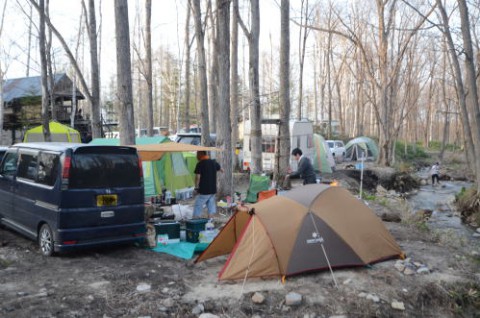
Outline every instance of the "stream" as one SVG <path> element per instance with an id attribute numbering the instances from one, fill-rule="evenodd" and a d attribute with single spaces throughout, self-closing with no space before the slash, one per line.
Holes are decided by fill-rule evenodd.
<path id="1" fill-rule="evenodd" d="M 474 231 L 463 223 L 455 209 L 454 205 L 455 195 L 461 191 L 462 187 L 468 188 L 472 186 L 472 182 L 458 181 L 441 181 L 439 185 L 431 186 L 431 179 L 428 179 L 429 184 L 420 187 L 417 192 L 409 196 L 407 199 L 413 211 L 424 210 L 429 210 L 433 211 L 432 215 L 427 223 L 430 229 L 445 230 L 447 229 L 452 230 L 459 235 L 471 237 Z M 418 176 L 425 178 L 427 173 L 421 171 Z"/>

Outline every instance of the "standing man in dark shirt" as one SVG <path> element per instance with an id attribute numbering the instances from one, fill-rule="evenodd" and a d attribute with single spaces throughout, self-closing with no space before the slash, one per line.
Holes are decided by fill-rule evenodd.
<path id="1" fill-rule="evenodd" d="M 216 213 L 216 200 L 215 196 L 217 191 L 216 181 L 217 171 L 222 171 L 221 167 L 216 161 L 209 158 L 205 151 L 198 151 L 197 156 L 198 162 L 194 171 L 195 173 L 195 189 L 198 194 L 195 201 L 194 208 L 193 217 L 196 218 L 202 215 L 204 205 L 207 206 L 209 216 L 210 216 Z"/>
<path id="2" fill-rule="evenodd" d="M 294 159 L 298 161 L 298 166 L 297 171 L 293 172 L 288 175 L 289 178 L 294 178 L 301 177 L 303 180 L 303 184 L 312 184 L 316 183 L 316 175 L 313 167 L 309 159 L 309 158 L 303 156 L 302 149 L 296 148 L 292 150 L 292 155 Z"/>

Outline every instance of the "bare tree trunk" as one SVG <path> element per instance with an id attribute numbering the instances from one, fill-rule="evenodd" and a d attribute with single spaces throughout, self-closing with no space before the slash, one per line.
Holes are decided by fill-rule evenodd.
<path id="1" fill-rule="evenodd" d="M 466 99 L 466 94 L 463 81 L 460 64 L 458 57 L 456 54 L 456 48 L 449 27 L 449 22 L 447 14 L 441 0 L 436 0 L 436 3 L 441 15 L 443 23 L 443 27 L 441 30 L 446 38 L 449 49 L 455 80 L 455 85 L 459 100 L 464 132 L 467 153 L 472 154 L 474 149 L 474 143 L 472 135 L 472 130 L 470 124 L 467 104 Z M 473 165 L 475 165 L 475 159 L 472 155 L 467 155 L 467 160 Z M 470 161 L 470 157 L 474 162 Z"/>
<path id="2" fill-rule="evenodd" d="M 128 13 L 128 5 L 127 0 L 115 0 L 114 4 L 115 14 L 116 49 L 117 63 L 117 95 L 119 100 L 120 118 L 120 145 L 131 145 L 135 144 L 135 126 L 133 106 L 132 87 L 131 65 L 130 52 L 129 26 Z"/>
<path id="3" fill-rule="evenodd" d="M 210 132 L 215 133 L 218 128 L 217 114 L 219 102 L 218 91 L 219 82 L 218 73 L 218 46 L 216 38 L 217 38 L 214 15 L 210 1 L 209 0 L 209 5 L 210 11 L 208 15 L 210 19 L 210 26 L 211 24 L 210 33 L 210 61 L 209 80 L 208 84 L 209 88 L 209 112 Z"/>
<path id="4" fill-rule="evenodd" d="M 77 75 L 75 72 L 72 79 L 72 99 L 71 103 L 72 107 L 70 117 L 70 126 L 74 128 L 75 122 L 75 116 L 77 112 Z M 87 13 L 84 6 L 84 8 L 81 14 L 78 29 L 77 37 L 77 41 L 75 49 L 75 60 L 79 59 L 78 58 L 78 53 L 81 41 L 83 30 L 84 23 L 83 19 L 85 18 L 86 20 L 86 15 Z"/>
<path id="5" fill-rule="evenodd" d="M 308 27 L 300 27 L 299 42 L 299 63 L 300 67 L 299 82 L 299 98 L 297 112 L 297 118 L 299 121 L 302 117 L 303 95 L 303 73 L 305 56 L 306 46 L 306 42 L 309 31 Z M 308 19 L 308 0 L 301 0 L 301 15 L 300 20 L 302 25 L 303 18 L 305 18 L 305 25 Z M 303 10 L 305 2 L 305 12 Z M 303 37 L 301 36 L 303 32 Z"/>
<path id="6" fill-rule="evenodd" d="M 32 34 L 33 18 L 32 20 L 33 12 L 33 8 L 31 4 L 30 6 L 30 13 L 29 17 L 30 17 L 29 21 L 28 34 L 28 41 L 27 54 L 26 73 L 26 77 L 29 77 L 30 70 L 31 54 L 31 44 Z M 7 3 L 7 1 L 6 0 L 5 3 L 5 7 Z"/>
<path id="7" fill-rule="evenodd" d="M 87 23 L 88 21 L 87 29 L 89 38 L 90 48 L 91 83 L 91 98 L 92 124 L 92 138 L 102 138 L 102 126 L 100 110 L 100 81 L 98 57 L 96 15 L 94 0 L 88 0 L 88 16 Z"/>
<path id="8" fill-rule="evenodd" d="M 40 12 L 39 15 L 40 19 L 39 26 L 39 44 L 41 67 L 41 79 L 42 101 L 42 119 L 44 139 L 46 141 L 51 141 L 51 137 L 49 127 L 49 122 L 50 118 L 49 113 L 49 93 L 48 89 L 47 66 L 46 49 L 45 18 L 45 5 L 44 0 L 39 0 L 39 8 Z"/>
<path id="9" fill-rule="evenodd" d="M 0 144 L 3 144 L 3 130 L 4 112 L 3 91 L 4 77 L 6 72 L 7 71 L 2 68 L 2 63 L 0 62 Z M 5 1 L 2 10 L 0 18 L 0 39 L 2 38 L 4 21 L 5 21 L 5 15 L 6 11 L 7 1 Z M 1 61 L 2 56 L 2 52 L 0 52 L 0 61 Z M 29 20 L 32 21 L 32 19 Z"/>
<path id="10" fill-rule="evenodd" d="M 187 132 L 191 131 L 190 130 L 190 102 L 191 104 L 190 98 L 191 94 L 190 79 L 190 72 L 191 56 L 190 49 L 191 51 L 190 30 L 190 12 L 191 12 L 189 7 L 187 7 L 187 13 L 185 27 L 185 38 L 184 42 L 186 59 L 185 57 L 185 127 Z"/>
<path id="11" fill-rule="evenodd" d="M 60 42 L 65 51 L 65 52 L 77 75 L 80 81 L 81 86 L 86 97 L 89 102 L 92 103 L 92 96 L 88 86 L 77 62 L 62 35 L 59 32 L 53 25 L 48 17 L 45 13 L 36 2 L 35 0 L 29 0 L 30 4 L 38 11 L 39 15 L 42 15 L 46 24 L 47 24 L 52 31 Z"/>
<path id="12" fill-rule="evenodd" d="M 232 149 L 236 150 L 236 143 L 237 145 L 239 130 L 238 132 L 239 104 L 239 91 L 238 84 L 239 86 L 238 65 L 238 18 L 236 14 L 238 7 L 238 0 L 233 0 L 233 8 L 231 16 L 232 21 L 231 34 L 231 62 L 230 69 L 231 73 L 230 78 L 230 96 L 231 110 L 230 115 L 231 119 L 232 141 Z M 234 166 L 240 169 L 238 157 L 235 152 L 234 159 Z"/>
<path id="13" fill-rule="evenodd" d="M 189 0 L 189 4 L 193 11 L 194 20 L 196 37 L 197 49 L 198 69 L 200 84 L 201 107 L 202 145 L 210 145 L 210 133 L 208 111 L 208 95 L 207 76 L 206 61 L 204 43 L 204 35 L 205 33 L 202 27 L 200 1 L 193 0 Z"/>
<path id="14" fill-rule="evenodd" d="M 145 75 L 147 87 L 147 132 L 148 136 L 153 136 L 153 129 L 154 125 L 153 116 L 153 93 L 152 70 L 152 54 L 151 27 L 152 0 L 145 0 L 145 11 L 146 15 L 145 28 L 145 50 L 146 56 Z"/>
<path id="15" fill-rule="evenodd" d="M 52 32 L 49 28 L 46 38 L 46 50 L 45 48 L 47 67 L 47 75 L 49 98 L 49 107 L 51 114 L 50 116 L 52 120 L 57 120 L 57 106 L 55 102 L 55 76 L 52 65 L 53 65 L 52 56 Z M 50 1 L 48 0 L 46 1 L 45 14 L 49 18 L 49 7 Z"/>
<path id="16" fill-rule="evenodd" d="M 249 32 L 238 13 L 239 19 L 239 23 L 249 43 L 249 78 L 250 100 L 250 108 L 251 130 L 250 134 L 251 138 L 251 150 L 252 154 L 251 171 L 256 174 L 260 173 L 262 170 L 262 142 L 261 119 L 261 110 L 259 88 L 259 46 L 260 24 L 259 0 L 251 0 L 251 29 Z"/>
<path id="17" fill-rule="evenodd" d="M 280 42 L 280 90 L 279 95 L 280 111 L 279 140 L 277 143 L 278 149 L 276 149 L 277 159 L 274 174 L 274 179 L 277 184 L 283 179 L 287 172 L 289 166 L 290 150 L 290 138 L 289 123 L 291 106 L 290 108 L 290 65 L 289 61 L 290 47 L 290 36 L 289 19 L 290 0 L 281 0 L 281 19 Z"/>
<path id="18" fill-rule="evenodd" d="M 468 9 L 467 4 L 465 0 L 458 0 L 460 15 L 462 35 L 464 47 L 465 60 L 466 78 L 468 93 L 467 97 L 472 105 L 474 116 L 473 124 L 476 129 L 472 132 L 474 135 L 473 142 L 474 140 L 474 148 L 472 149 L 474 153 L 477 191 L 480 195 L 480 107 L 478 97 L 478 88 L 476 84 L 475 64 L 473 59 L 475 59 L 472 42 Z"/>
<path id="19" fill-rule="evenodd" d="M 218 94 L 219 101 L 218 110 L 218 118 L 223 119 L 218 121 L 218 131 L 216 143 L 217 147 L 225 150 L 219 153 L 220 162 L 225 174 L 219 180 L 220 185 L 218 194 L 222 197 L 226 195 L 233 196 L 233 177 L 231 131 L 230 110 L 230 86 L 229 82 L 230 70 L 230 22 L 229 18 L 230 12 L 230 0 L 217 0 L 217 37 L 218 57 L 218 77 L 219 81 Z"/>

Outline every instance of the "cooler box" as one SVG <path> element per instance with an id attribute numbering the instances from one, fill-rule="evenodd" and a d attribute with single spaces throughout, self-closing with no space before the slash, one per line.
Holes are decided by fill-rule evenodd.
<path id="1" fill-rule="evenodd" d="M 162 221 L 154 224 L 157 236 L 160 235 L 168 235 L 168 242 L 171 243 L 179 242 L 180 240 L 180 225 L 178 222 L 174 221 Z"/>
<path id="2" fill-rule="evenodd" d="M 205 230 L 205 226 L 207 222 L 208 224 L 209 219 L 205 218 L 201 218 L 199 219 L 195 219 L 187 220 L 186 223 L 186 229 L 188 230 L 201 231 Z"/>
<path id="3" fill-rule="evenodd" d="M 195 219 L 187 220 L 186 223 L 186 241 L 192 243 L 198 243 L 199 241 L 199 236 L 200 232 L 205 230 L 205 226 L 207 222 L 208 223 L 209 219 L 205 218 L 200 218 L 202 219 Z"/>

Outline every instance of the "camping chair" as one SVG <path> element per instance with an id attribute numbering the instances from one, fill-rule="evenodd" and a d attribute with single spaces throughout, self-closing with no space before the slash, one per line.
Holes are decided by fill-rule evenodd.
<path id="1" fill-rule="evenodd" d="M 272 190 L 267 190 L 258 192 L 257 197 L 257 202 L 259 202 L 263 200 L 267 199 L 276 195 L 277 195 L 277 189 L 270 189 Z"/>
<path id="2" fill-rule="evenodd" d="M 270 177 L 268 176 L 257 175 L 255 174 L 251 174 L 250 177 L 249 187 L 247 191 L 246 202 L 250 203 L 254 203 L 257 202 L 258 197 L 258 193 L 262 191 L 269 190 L 270 186 Z"/>

